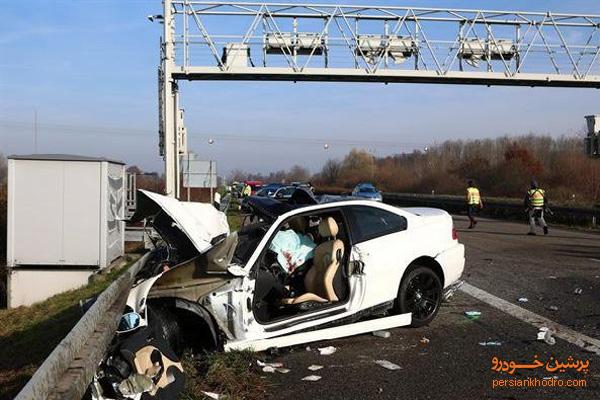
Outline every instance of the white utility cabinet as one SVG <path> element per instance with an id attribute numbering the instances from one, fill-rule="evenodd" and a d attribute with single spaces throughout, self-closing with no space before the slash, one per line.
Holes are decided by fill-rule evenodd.
<path id="1" fill-rule="evenodd" d="M 124 227 L 125 180 L 124 163 L 102 158 L 55 154 L 9 156 L 8 161 L 7 262 L 9 269 L 9 306 L 12 307 L 45 299 L 53 294 L 86 284 L 89 276 L 99 269 L 104 268 L 124 253 Z"/>

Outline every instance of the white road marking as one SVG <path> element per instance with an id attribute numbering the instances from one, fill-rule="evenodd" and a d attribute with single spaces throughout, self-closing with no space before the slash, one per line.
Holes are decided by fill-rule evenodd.
<path id="1" fill-rule="evenodd" d="M 598 262 L 600 262 L 600 259 L 592 258 L 590 258 L 590 260 Z"/>
<path id="2" fill-rule="evenodd" d="M 590 352 L 600 355 L 600 340 L 585 335 L 537 314 L 504 300 L 465 282 L 459 289 L 461 291 L 518 319 L 534 326 L 538 329 L 542 327 L 548 327 L 554 332 L 553 336 L 560 338 Z"/>

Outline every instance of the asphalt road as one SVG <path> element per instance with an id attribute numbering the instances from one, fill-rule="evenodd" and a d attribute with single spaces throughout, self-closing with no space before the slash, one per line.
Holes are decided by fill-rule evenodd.
<path id="1" fill-rule="evenodd" d="M 291 371 L 286 374 L 264 374 L 271 384 L 269 392 L 274 399 L 561 399 L 600 399 L 600 356 L 588 352 L 576 345 L 557 338 L 554 346 L 536 340 L 538 328 L 462 292 L 457 292 L 450 302 L 444 304 L 436 320 L 426 327 L 417 329 L 401 328 L 391 330 L 391 338 L 380 338 L 369 334 L 310 345 L 310 352 L 302 346 L 282 351 L 271 360 L 283 362 Z M 461 240 L 466 246 L 467 263 L 463 279 L 475 287 L 590 337 L 600 339 L 600 234 L 551 228 L 549 236 L 526 236 L 527 225 L 510 222 L 482 220 L 475 230 L 467 230 L 465 217 L 456 217 L 455 222 Z M 570 355 L 576 361 L 589 360 L 589 373 L 584 373 L 567 367 L 565 372 L 550 372 L 544 367 L 533 369 L 516 369 L 512 375 L 491 370 L 493 358 L 520 364 L 533 364 L 536 359 L 554 366 L 552 358 L 565 363 Z M 492 386 L 505 379 L 540 380 L 553 377 L 564 379 L 586 379 L 586 388 L 549 387 L 509 388 Z M 337 352 L 328 356 L 319 355 L 315 348 L 329 345 L 337 346 Z M 375 360 L 389 360 L 402 368 L 392 371 L 375 364 Z M 470 320 L 463 315 L 468 309 L 482 312 L 480 319 Z M 322 377 L 316 382 L 301 381 L 303 377 L 314 374 Z M 306 368 L 314 363 L 324 368 L 313 373 Z M 481 346 L 480 342 L 500 342 L 500 346 Z M 517 301 L 522 297 L 529 299 L 525 304 Z M 429 339 L 428 345 L 420 343 L 423 338 Z M 579 287 L 581 294 L 574 293 Z"/>

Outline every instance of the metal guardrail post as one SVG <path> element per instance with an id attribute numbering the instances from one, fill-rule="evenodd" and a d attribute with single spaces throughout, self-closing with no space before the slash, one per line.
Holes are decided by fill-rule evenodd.
<path id="1" fill-rule="evenodd" d="M 84 394 L 108 346 L 113 338 L 129 292 L 133 283 L 135 276 L 148 257 L 149 252 L 134 264 L 105 290 L 100 294 L 95 302 L 67 335 L 44 361 L 24 387 L 16 396 L 14 400 L 67 399 L 80 399 Z"/>

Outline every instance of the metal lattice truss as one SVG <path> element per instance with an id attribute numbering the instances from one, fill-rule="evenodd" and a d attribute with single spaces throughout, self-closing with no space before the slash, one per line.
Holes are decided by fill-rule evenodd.
<path id="1" fill-rule="evenodd" d="M 306 4 L 244 3 L 179 0 L 170 0 L 171 10 L 164 23 L 172 30 L 167 48 L 172 48 L 173 78 L 195 80 L 293 80 L 402 82 L 581 87 L 600 87 L 600 15 L 577 15 L 510 11 L 494 11 Z"/>

